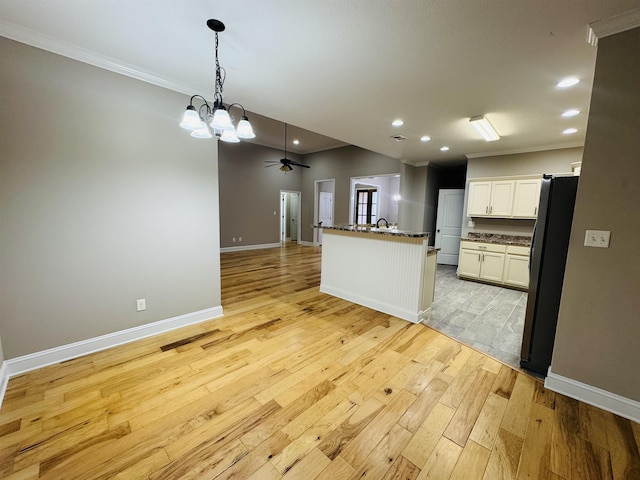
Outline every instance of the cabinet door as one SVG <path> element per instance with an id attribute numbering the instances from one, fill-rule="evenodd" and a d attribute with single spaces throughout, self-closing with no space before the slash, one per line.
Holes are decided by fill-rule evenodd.
<path id="1" fill-rule="evenodd" d="M 524 218 L 536 218 L 539 203 L 541 180 L 539 179 L 529 179 L 527 180 L 517 180 L 515 188 L 514 204 L 512 213 L 513 217 Z"/>
<path id="2" fill-rule="evenodd" d="M 504 274 L 504 283 L 506 284 L 528 288 L 529 280 L 529 259 L 527 256 L 513 255 L 508 254 L 505 259 Z"/>
<path id="3" fill-rule="evenodd" d="M 491 186 L 492 182 L 477 182 L 471 181 L 469 184 L 469 192 L 467 212 L 467 216 L 487 216 L 489 213 L 489 207 L 491 196 Z"/>
<path id="4" fill-rule="evenodd" d="M 503 275 L 505 255 L 500 253 L 486 252 L 481 253 L 481 263 L 480 278 L 483 279 L 501 283 L 503 279 Z"/>
<path id="5" fill-rule="evenodd" d="M 491 197 L 489 212 L 491 216 L 504 217 L 510 217 L 512 213 L 513 203 L 513 198 L 515 182 L 512 180 L 507 181 L 496 181 L 492 182 Z"/>
<path id="6" fill-rule="evenodd" d="M 479 278 L 480 273 L 481 259 L 482 254 L 478 251 L 461 249 L 460 251 L 458 269 L 458 275 L 475 278 Z"/>

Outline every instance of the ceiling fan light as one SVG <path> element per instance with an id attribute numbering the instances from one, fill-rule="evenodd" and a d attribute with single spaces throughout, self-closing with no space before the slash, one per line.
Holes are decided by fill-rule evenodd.
<path id="1" fill-rule="evenodd" d="M 292 167 L 291 166 L 287 164 L 283 164 L 279 169 L 284 172 L 292 171 Z"/>
<path id="2" fill-rule="evenodd" d="M 212 137 L 211 133 L 206 125 L 206 124 L 203 123 L 202 128 L 195 130 L 191 131 L 191 136 L 195 138 L 202 138 L 207 139 Z"/>
<path id="3" fill-rule="evenodd" d="M 225 131 L 230 130 L 232 131 L 235 130 L 231 121 L 231 119 L 228 113 L 224 107 L 219 107 L 215 109 L 210 125 L 212 128 Z"/>
<path id="4" fill-rule="evenodd" d="M 236 131 L 237 137 L 243 139 L 252 139 L 256 137 L 252 127 L 247 117 L 242 115 L 242 118 L 238 124 Z"/>
<path id="5" fill-rule="evenodd" d="M 179 127 L 190 130 L 194 130 L 201 129 L 205 124 L 201 119 L 195 108 L 190 104 L 186 109 Z"/>
<path id="6" fill-rule="evenodd" d="M 223 130 L 219 140 L 230 143 L 239 143 L 240 141 L 233 130 Z"/>
<path id="7" fill-rule="evenodd" d="M 493 127 L 486 118 L 482 115 L 478 115 L 470 118 L 470 122 L 487 142 L 499 140 L 500 137 Z"/>

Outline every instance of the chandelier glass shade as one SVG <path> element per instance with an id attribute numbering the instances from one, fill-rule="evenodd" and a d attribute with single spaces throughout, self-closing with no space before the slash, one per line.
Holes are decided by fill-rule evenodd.
<path id="1" fill-rule="evenodd" d="M 220 67 L 218 57 L 218 33 L 225 30 L 224 24 L 218 20 L 211 19 L 207 21 L 208 27 L 215 32 L 215 60 L 216 66 L 214 100 L 212 105 L 202 96 L 197 94 L 192 96 L 180 123 L 180 127 L 191 131 L 191 136 L 195 138 L 210 138 L 214 136 L 225 142 L 237 143 L 242 139 L 252 139 L 256 136 L 246 114 L 244 107 L 238 103 L 233 103 L 225 107 L 223 101 L 222 92 L 226 74 L 224 69 Z M 242 108 L 242 116 L 236 127 L 229 112 L 232 107 Z M 202 104 L 197 108 L 193 105 L 196 98 Z"/>

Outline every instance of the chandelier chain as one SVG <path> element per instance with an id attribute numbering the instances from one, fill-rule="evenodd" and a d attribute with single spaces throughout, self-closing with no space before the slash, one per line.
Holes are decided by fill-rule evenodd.
<path id="1" fill-rule="evenodd" d="M 222 98 L 223 87 L 225 79 L 226 73 L 220 66 L 218 55 L 218 46 L 219 42 L 218 35 L 218 31 L 215 34 L 215 63 L 216 73 L 215 86 L 214 101 L 222 104 L 223 96 Z"/>

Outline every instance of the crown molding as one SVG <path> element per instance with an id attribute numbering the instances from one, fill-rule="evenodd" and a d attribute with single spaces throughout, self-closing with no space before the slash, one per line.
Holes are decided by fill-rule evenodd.
<path id="1" fill-rule="evenodd" d="M 141 70 L 133 66 L 74 44 L 57 39 L 11 23 L 0 20 L 0 36 L 69 58 L 100 68 L 180 93 L 191 95 L 190 92 L 199 91 L 197 87 L 185 84 L 172 79 L 162 77 L 152 72 Z"/>
<path id="2" fill-rule="evenodd" d="M 531 153 L 554 150 L 560 150 L 569 148 L 584 147 L 584 142 L 573 142 L 569 143 L 555 144 L 541 146 L 529 147 L 525 148 L 508 150 L 489 152 L 470 153 L 465 155 L 467 159 L 479 158 L 493 156 L 497 156 L 527 153 Z"/>
<path id="3" fill-rule="evenodd" d="M 603 38 L 635 28 L 640 26 L 640 8 L 591 23 L 589 26 L 589 32 L 587 41 L 593 45 L 597 44 L 597 39 Z"/>

